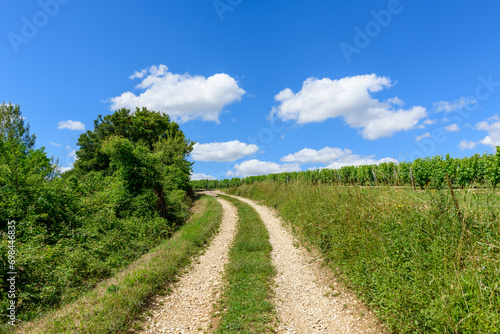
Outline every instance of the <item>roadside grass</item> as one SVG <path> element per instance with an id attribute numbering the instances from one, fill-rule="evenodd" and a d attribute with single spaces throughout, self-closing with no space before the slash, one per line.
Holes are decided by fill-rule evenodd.
<path id="1" fill-rule="evenodd" d="M 358 296 L 377 313 L 380 319 L 395 333 L 500 333 L 500 199 L 495 188 L 476 191 L 453 191 L 449 189 L 418 191 L 386 187 L 375 188 L 316 186 L 298 182 L 286 185 L 265 182 L 226 190 L 229 193 L 257 200 L 277 209 L 298 236 L 319 249 L 326 260 L 347 286 L 356 291 Z"/>
<path id="2" fill-rule="evenodd" d="M 269 242 L 269 234 L 264 224 L 255 210 L 248 205 L 229 196 L 219 196 L 235 205 L 239 214 L 238 229 L 232 247 L 229 253 L 229 263 L 227 264 L 225 276 L 226 284 L 220 304 L 221 318 L 216 333 L 274 333 L 272 326 L 276 321 L 274 307 L 270 301 L 272 294 L 272 284 L 275 270 L 271 262 L 271 252 L 272 248 Z"/>
<path id="3" fill-rule="evenodd" d="M 222 217 L 222 209 L 219 203 L 213 198 L 209 196 L 201 196 L 196 205 L 199 206 L 187 223 L 183 226 L 169 239 L 142 257 L 113 278 L 100 283 L 94 290 L 86 294 L 76 301 L 58 310 L 51 312 L 41 319 L 17 328 L 17 333 L 125 333 L 131 329 L 140 329 L 140 319 L 147 304 L 148 299 L 157 294 L 167 293 L 168 285 L 176 280 L 176 276 L 191 262 L 192 257 L 199 253 L 209 241 L 219 227 Z"/>

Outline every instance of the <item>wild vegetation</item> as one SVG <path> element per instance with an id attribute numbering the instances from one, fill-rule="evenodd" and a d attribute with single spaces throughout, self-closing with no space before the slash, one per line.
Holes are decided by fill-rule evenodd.
<path id="1" fill-rule="evenodd" d="M 298 181 L 287 184 L 280 182 L 260 182 L 227 189 L 229 193 L 252 198 L 277 209 L 295 232 L 307 244 L 316 246 L 339 277 L 373 308 L 394 333 L 500 333 L 500 199 L 495 189 L 455 190 L 451 186 L 442 190 L 425 187 L 427 191 L 415 192 L 411 188 L 339 186 L 313 185 L 308 182 Z"/>
<path id="2" fill-rule="evenodd" d="M 84 295 L 73 303 L 60 310 L 54 310 L 40 320 L 20 328 L 19 333 L 124 333 L 132 329 L 141 329 L 141 319 L 148 304 L 147 299 L 157 294 L 166 294 L 177 276 L 191 261 L 194 256 L 199 253 L 220 225 L 222 217 L 222 208 L 213 197 L 202 196 L 195 204 L 196 212 L 189 218 L 189 223 L 182 226 L 172 237 L 150 251 L 123 271 L 111 279 L 103 281 L 94 289 Z"/>
<path id="3" fill-rule="evenodd" d="M 145 109 L 134 111 L 122 109 L 108 116 L 99 116 L 94 125 L 94 129 L 82 134 L 78 142 L 77 160 L 74 169 L 61 175 L 55 162 L 48 158 L 43 148 L 35 148 L 35 135 L 31 134 L 18 105 L 0 104 L 0 225 L 1 237 L 0 248 L 2 284 L 0 288 L 0 309 L 5 310 L 9 301 L 7 297 L 8 247 L 7 222 L 16 221 L 15 264 L 18 274 L 16 284 L 16 317 L 23 321 L 33 319 L 51 309 L 73 300 L 165 240 L 187 220 L 192 193 L 189 183 L 192 164 L 186 160 L 193 146 L 179 128 L 167 115 Z"/>

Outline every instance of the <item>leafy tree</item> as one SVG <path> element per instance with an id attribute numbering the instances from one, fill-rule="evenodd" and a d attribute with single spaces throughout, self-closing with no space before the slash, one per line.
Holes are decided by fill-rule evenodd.
<path id="1" fill-rule="evenodd" d="M 171 214 L 177 210 L 170 210 L 168 198 L 171 191 L 178 190 L 189 191 L 190 187 L 189 181 L 192 163 L 186 159 L 192 150 L 193 143 L 186 138 L 176 123 L 171 121 L 168 115 L 142 108 L 133 113 L 126 109 L 121 109 L 111 115 L 103 117 L 99 116 L 95 123 L 95 129 L 80 136 L 79 141 L 80 149 L 77 153 L 78 160 L 75 165 L 76 172 L 82 174 L 92 171 L 103 171 L 108 175 L 115 173 L 122 179 L 133 196 L 138 196 L 147 191 L 153 191 L 157 199 L 156 209 L 160 217 L 172 220 Z"/>
<path id="2" fill-rule="evenodd" d="M 2 103 L 0 107 L 0 208 L 1 213 L 0 215 L 1 227 L 4 228 L 5 222 L 9 219 L 15 219 L 20 220 L 25 216 L 29 206 L 36 202 L 38 190 L 44 187 L 48 180 L 52 178 L 55 174 L 55 168 L 46 154 L 43 147 L 39 149 L 34 148 L 35 140 L 36 136 L 29 133 L 29 124 L 25 123 L 20 110 L 20 106 Z"/>
<path id="3" fill-rule="evenodd" d="M 155 143 L 161 139 L 167 139 L 173 135 L 179 134 L 183 135 L 177 123 L 171 121 L 168 115 L 162 113 L 139 108 L 133 113 L 128 109 L 123 108 L 110 115 L 104 116 L 100 115 L 94 122 L 94 131 L 88 131 L 80 136 L 78 143 L 80 147 L 77 153 L 77 160 L 75 164 L 75 171 L 82 173 L 93 171 L 105 171 L 107 175 L 111 175 L 113 171 L 109 169 L 110 165 L 110 156 L 106 153 L 102 151 L 102 145 L 104 141 L 112 136 L 122 137 L 134 143 L 141 143 L 151 151 Z"/>

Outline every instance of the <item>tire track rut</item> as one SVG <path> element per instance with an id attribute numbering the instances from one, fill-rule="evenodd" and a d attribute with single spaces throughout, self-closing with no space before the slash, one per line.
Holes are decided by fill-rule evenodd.
<path id="1" fill-rule="evenodd" d="M 146 316 L 146 320 L 143 324 L 144 329 L 141 333 L 197 333 L 208 331 L 214 325 L 212 315 L 214 311 L 214 304 L 219 300 L 222 288 L 224 267 L 228 260 L 228 252 L 234 238 L 236 230 L 236 224 L 238 217 L 236 208 L 227 201 L 217 198 L 223 209 L 223 216 L 219 231 L 203 254 L 193 261 L 193 267 L 187 273 L 180 277 L 179 282 L 174 286 L 171 294 L 166 296 L 158 296 L 152 301 L 151 316 Z"/>

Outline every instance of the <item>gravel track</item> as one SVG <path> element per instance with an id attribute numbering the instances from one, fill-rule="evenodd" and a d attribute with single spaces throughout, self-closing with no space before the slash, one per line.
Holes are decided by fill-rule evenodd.
<path id="1" fill-rule="evenodd" d="M 330 270 L 321 265 L 321 260 L 313 256 L 295 242 L 292 234 L 287 231 L 274 211 L 245 198 L 232 196 L 252 206 L 258 213 L 268 229 L 270 237 L 270 242 L 273 248 L 272 254 L 273 264 L 277 270 L 275 281 L 275 295 L 274 302 L 277 311 L 279 322 L 276 327 L 276 333 L 295 333 L 299 334 L 310 333 L 382 333 L 381 327 L 377 323 L 375 316 L 340 285 L 335 280 Z"/>
<path id="2" fill-rule="evenodd" d="M 220 297 L 224 267 L 228 260 L 228 252 L 234 238 L 236 230 L 237 214 L 237 209 L 227 201 L 217 198 L 223 209 L 223 217 L 219 231 L 205 251 L 197 260 L 193 261 L 193 267 L 187 273 L 180 277 L 179 283 L 174 286 L 171 294 L 166 296 L 158 296 L 152 301 L 151 316 L 146 316 L 146 320 L 142 325 L 146 329 L 140 333 L 198 333 L 208 331 L 210 327 L 215 325 L 213 316 L 214 310 L 214 305 Z"/>

